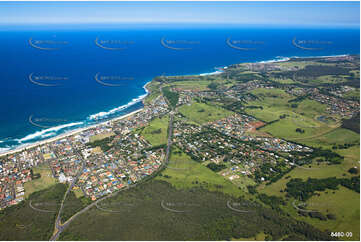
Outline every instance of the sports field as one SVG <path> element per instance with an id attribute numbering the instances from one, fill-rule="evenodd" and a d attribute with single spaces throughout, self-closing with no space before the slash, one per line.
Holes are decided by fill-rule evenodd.
<path id="1" fill-rule="evenodd" d="M 47 188 L 53 185 L 57 182 L 55 178 L 53 178 L 51 169 L 46 165 L 40 165 L 42 166 L 34 167 L 33 169 L 33 173 L 36 174 L 40 174 L 40 178 L 32 180 L 32 181 L 24 183 L 25 193 L 25 198 L 30 197 L 28 196 L 34 192 L 42 190 Z"/>
<path id="2" fill-rule="evenodd" d="M 224 118 L 232 114 L 232 112 L 215 106 L 210 105 L 203 103 L 195 102 L 190 105 L 184 105 L 179 108 L 179 112 L 185 116 L 189 119 L 198 123 L 199 124 L 203 124 Z"/>
<path id="3" fill-rule="evenodd" d="M 144 136 L 144 138 L 154 146 L 165 144 L 167 143 L 167 131 L 169 123 L 169 118 L 168 116 L 164 116 L 160 118 L 157 118 L 151 121 L 148 126 L 147 126 L 142 130 L 140 134 Z"/>

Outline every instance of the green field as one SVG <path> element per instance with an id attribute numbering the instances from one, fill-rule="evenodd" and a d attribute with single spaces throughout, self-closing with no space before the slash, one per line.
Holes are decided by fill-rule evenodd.
<path id="1" fill-rule="evenodd" d="M 295 81 L 289 78 L 284 79 L 278 78 L 273 78 L 270 80 L 283 84 L 291 84 L 295 83 Z"/>
<path id="2" fill-rule="evenodd" d="M 302 125 L 303 122 L 307 122 L 311 124 L 303 124 L 307 127 L 319 126 L 314 122 L 319 123 L 315 118 L 315 117 L 325 113 L 326 105 L 320 103 L 313 100 L 307 99 L 301 101 L 295 102 L 288 102 L 296 98 L 288 94 L 284 91 L 280 89 L 275 88 L 269 89 L 260 88 L 249 92 L 256 96 L 260 99 L 254 101 L 248 102 L 246 106 L 262 106 L 262 109 L 258 108 L 246 108 L 245 110 L 248 114 L 252 115 L 261 120 L 268 122 L 273 121 L 279 119 L 280 116 L 285 114 L 295 118 L 295 120 L 299 120 L 300 124 Z M 296 107 L 292 107 L 292 105 L 296 105 Z"/>
<path id="3" fill-rule="evenodd" d="M 329 190 L 324 192 L 320 192 L 321 196 L 314 196 L 307 202 L 311 205 L 306 207 L 308 209 L 318 211 L 323 214 L 332 213 L 336 215 L 336 220 L 319 221 L 319 220 L 310 218 L 305 221 L 321 229 L 332 231 L 352 232 L 353 236 L 349 238 L 344 237 L 343 239 L 348 240 L 360 240 L 360 209 L 358 205 L 360 204 L 360 194 L 343 187 L 339 187 L 339 189 L 334 192 Z"/>
<path id="4" fill-rule="evenodd" d="M 279 119 L 279 116 L 286 114 L 290 114 L 290 112 L 286 110 L 280 110 L 277 108 L 267 107 L 263 107 L 263 109 L 255 109 L 247 108 L 245 109 L 246 113 L 255 117 L 260 120 L 264 121 L 265 122 L 270 122 Z M 259 104 L 255 102 L 252 102 L 248 104 L 257 105 Z"/>
<path id="5" fill-rule="evenodd" d="M 224 193 L 232 195 L 236 197 L 242 195 L 246 195 L 238 187 L 222 176 L 214 172 L 202 164 L 192 160 L 191 158 L 179 150 L 174 147 L 169 160 L 170 161 L 168 167 L 165 171 L 162 172 L 162 176 L 158 176 L 156 179 L 162 180 L 166 181 L 170 183 L 178 189 L 182 189 L 196 187 L 200 186 L 205 188 L 211 191 L 220 191 Z"/>
<path id="6" fill-rule="evenodd" d="M 190 105 L 184 105 L 179 108 L 179 112 L 191 120 L 196 122 L 199 124 L 203 124 L 224 118 L 232 114 L 232 112 L 215 106 L 213 106 L 203 103 L 202 103 L 195 102 Z"/>
<path id="7" fill-rule="evenodd" d="M 213 82 L 212 81 L 204 80 L 201 80 L 197 81 L 179 81 L 173 82 L 171 86 L 174 87 L 184 89 L 191 89 L 208 90 L 208 85 Z"/>
<path id="8" fill-rule="evenodd" d="M 350 91 L 343 95 L 343 97 L 350 99 L 360 99 L 360 91 L 358 90 L 354 90 Z"/>
<path id="9" fill-rule="evenodd" d="M 286 67 L 299 67 L 297 68 L 301 69 L 308 65 L 327 65 L 329 64 L 323 63 L 312 61 L 288 61 L 286 62 L 280 62 L 279 65 Z"/>
<path id="10" fill-rule="evenodd" d="M 285 118 L 271 124 L 267 125 L 259 130 L 270 133 L 272 135 L 277 137 L 284 138 L 290 140 L 297 140 L 301 139 L 312 138 L 315 136 L 320 135 L 333 129 L 326 126 L 327 125 L 318 126 L 318 123 L 308 118 L 297 115 L 293 115 L 293 116 Z M 304 133 L 296 132 L 297 127 L 305 131 Z"/>
<path id="11" fill-rule="evenodd" d="M 327 106 L 316 101 L 310 99 L 306 99 L 300 102 L 297 102 L 298 106 L 296 109 L 292 109 L 297 113 L 312 119 L 315 119 L 316 116 L 323 114 L 325 114 L 325 113 Z"/>
<path id="12" fill-rule="evenodd" d="M 278 120 L 260 129 L 260 131 L 269 133 L 273 136 L 278 137 L 316 147 L 330 148 L 334 144 L 342 144 L 348 141 L 348 143 L 357 141 L 358 135 L 351 131 L 339 128 L 338 117 L 328 116 L 325 112 L 326 106 L 315 101 L 307 99 L 297 102 L 296 101 L 297 107 L 292 107 L 293 102 L 287 102 L 293 98 L 283 91 L 279 89 L 259 89 L 251 91 L 261 99 L 251 102 L 247 105 L 262 106 L 264 109 L 254 109 L 246 108 L 246 112 L 260 119 L 268 122 Z M 325 122 L 317 119 L 321 116 L 326 116 Z M 301 129 L 303 132 L 297 132 L 296 129 Z M 280 115 L 287 115 L 281 119 Z"/>
<path id="13" fill-rule="evenodd" d="M 36 174 L 40 174 L 40 178 L 24 183 L 25 193 L 25 198 L 30 197 L 28 196 L 34 192 L 42 190 L 47 188 L 53 185 L 57 182 L 55 178 L 53 178 L 51 169 L 46 165 L 40 165 L 42 166 L 34 167 L 33 169 L 33 173 Z"/>
<path id="14" fill-rule="evenodd" d="M 116 134 L 113 132 L 107 132 L 105 133 L 101 133 L 90 137 L 90 142 L 99 141 L 97 140 L 102 140 L 108 137 L 114 136 Z"/>
<path id="15" fill-rule="evenodd" d="M 265 193 L 268 195 L 282 196 L 285 194 L 280 191 L 286 189 L 286 184 L 290 179 L 295 178 L 300 178 L 304 180 L 311 178 L 317 178 L 322 179 L 320 178 L 334 177 L 343 178 L 345 173 L 348 178 L 348 173 L 344 170 L 342 165 L 330 165 L 322 164 L 318 165 L 314 163 L 313 164 L 302 167 L 295 168 L 290 172 L 286 174 L 286 175 L 276 182 L 266 186 L 259 186 L 259 192 Z"/>
<path id="16" fill-rule="evenodd" d="M 247 103 L 246 107 L 249 106 L 262 106 L 262 109 L 246 108 L 245 110 L 248 114 L 252 115 L 261 120 L 268 122 L 278 119 L 280 115 L 287 114 L 291 114 L 291 108 L 288 107 L 289 105 L 288 101 L 294 98 L 283 90 L 274 88 L 272 89 L 259 88 L 251 91 L 250 93 L 257 96 L 259 100 L 252 101 Z"/>
<path id="17" fill-rule="evenodd" d="M 287 200 L 287 204 L 282 209 L 293 217 L 299 220 L 306 222 L 323 231 L 338 232 L 352 232 L 353 236 L 348 238 L 346 237 L 341 238 L 341 240 L 350 240 L 359 241 L 360 237 L 360 211 L 359 207 L 360 201 L 360 194 L 343 187 L 339 187 L 338 190 L 327 190 L 322 192 L 318 192 L 319 196 L 313 196 L 306 202 L 306 206 L 304 209 L 312 211 L 316 211 L 322 213 L 323 215 L 332 214 L 336 216 L 336 219 L 320 220 L 316 218 L 306 217 L 298 215 L 297 210 L 292 204 L 295 200 L 293 198 Z"/>
<path id="18" fill-rule="evenodd" d="M 359 208 L 360 200 L 360 194 L 343 187 L 339 187 L 337 191 L 329 190 L 322 192 L 317 192 L 321 195 L 312 197 L 305 203 L 309 204 L 305 209 L 320 212 L 324 215 L 331 214 L 337 215 L 335 220 L 329 219 L 325 221 L 322 221 L 316 218 L 305 217 L 297 215 L 297 211 L 293 206 L 294 199 L 286 199 L 287 203 L 286 206 L 282 206 L 283 210 L 295 218 L 306 222 L 321 230 L 326 231 L 352 232 L 354 236 L 348 240 L 359 240 L 360 234 L 360 218 L 359 216 L 360 212 Z M 271 188 L 267 188 L 259 192 L 263 192 L 267 191 L 266 194 L 271 195 L 277 195 L 283 198 L 285 193 L 280 193 L 279 190 L 285 188 L 283 187 L 274 186 Z M 329 177 L 326 173 L 324 177 Z M 281 181 L 278 185 L 282 183 Z"/>
<path id="19" fill-rule="evenodd" d="M 321 221 L 315 218 L 307 218 L 298 216 L 291 203 L 292 199 L 289 201 L 284 209 L 296 218 L 300 218 L 322 230 L 327 229 L 331 231 L 350 231 L 354 233 L 353 241 L 359 237 L 359 230 L 355 229 L 359 227 L 359 217 L 355 214 L 359 214 L 360 194 L 343 187 L 339 187 L 339 190 L 334 191 L 330 191 L 326 194 L 325 192 L 320 192 L 321 196 L 314 196 L 306 202 L 313 205 L 315 210 L 322 212 L 324 214 L 331 213 L 336 215 L 336 220 Z M 329 177 L 346 178 L 351 177 L 351 175 L 348 171 L 350 168 L 355 166 L 359 167 L 359 161 L 360 149 L 357 145 L 350 148 L 336 151 L 341 155 L 345 156 L 344 160 L 341 164 L 335 165 L 329 165 L 322 163 L 318 166 L 315 161 L 310 165 L 295 168 L 290 172 L 276 182 L 266 186 L 258 186 L 258 192 L 285 198 L 285 192 L 281 192 L 286 188 L 286 183 L 293 178 L 300 178 L 304 180 L 311 178 L 316 178 L 320 179 Z M 306 208 L 312 210 L 310 206 Z"/>
<path id="20" fill-rule="evenodd" d="M 307 142 L 307 143 L 316 145 L 317 144 L 322 144 L 331 146 L 333 144 L 337 144 L 352 143 L 359 142 L 359 135 L 356 133 L 350 130 L 342 128 L 336 128 L 324 135 L 317 137 L 311 138 L 313 139 L 302 140 L 302 142 Z"/>
<path id="21" fill-rule="evenodd" d="M 325 76 L 321 76 L 311 82 L 312 83 L 317 83 L 315 84 L 322 83 L 338 83 L 346 81 L 346 78 L 344 78 L 348 76 L 344 76 L 340 75 L 339 76 L 329 75 L 323 75 Z"/>
<path id="22" fill-rule="evenodd" d="M 315 147 L 321 147 L 329 149 L 335 144 L 354 143 L 359 143 L 359 135 L 356 133 L 350 130 L 341 128 L 337 128 L 335 129 L 330 129 L 330 130 L 320 134 L 312 136 L 297 139 L 293 139 L 296 141 L 303 144 Z"/>
<path id="23" fill-rule="evenodd" d="M 160 89 L 159 91 L 160 83 L 154 80 L 152 80 L 152 82 L 147 84 L 146 88 L 149 90 L 150 94 L 145 98 L 144 103 L 148 104 L 148 103 L 152 101 L 161 94 Z"/>
<path id="24" fill-rule="evenodd" d="M 297 209 L 292 204 L 296 201 L 296 205 L 298 203 L 294 198 L 286 198 L 286 205 L 281 207 L 282 209 L 296 219 L 302 221 L 306 222 L 323 231 L 338 232 L 352 232 L 353 236 L 349 238 L 344 237 L 340 240 L 354 240 L 358 241 L 360 236 L 360 218 L 359 216 L 360 212 L 359 208 L 360 200 L 360 194 L 343 187 L 339 187 L 338 190 L 327 190 L 323 192 L 318 192 L 319 196 L 314 196 L 307 200 L 306 205 L 303 209 L 320 212 L 324 215 L 331 214 L 335 215 L 336 219 L 319 220 L 319 219 L 310 217 L 300 216 Z"/>
<path id="25" fill-rule="evenodd" d="M 233 179 L 231 182 L 242 189 L 243 191 L 248 192 L 247 187 L 247 186 L 252 185 L 250 186 L 256 185 L 256 184 L 253 179 L 241 174 L 239 174 L 240 178 L 236 179 Z"/>
<path id="26" fill-rule="evenodd" d="M 83 192 L 80 188 L 76 189 L 72 188 L 74 189 L 72 190 L 77 198 L 79 198 L 84 197 L 84 193 Z"/>
<path id="27" fill-rule="evenodd" d="M 307 99 L 297 103 L 297 108 L 290 108 L 288 104 L 283 100 L 278 99 L 262 98 L 263 104 L 259 101 L 252 103 L 254 105 L 262 105 L 265 110 L 247 110 L 257 117 L 262 118 L 267 121 L 275 120 L 280 113 L 290 115 L 285 118 L 261 128 L 260 131 L 266 132 L 274 136 L 301 143 L 313 147 L 319 147 L 331 149 L 335 145 L 341 145 L 347 143 L 356 143 L 356 145 L 347 149 L 338 149 L 334 151 L 345 157 L 341 164 L 335 165 L 328 165 L 323 163 L 317 164 L 315 160 L 309 165 L 295 168 L 276 182 L 266 186 L 262 185 L 258 187 L 258 192 L 281 197 L 288 200 L 287 205 L 283 207 L 284 211 L 290 213 L 293 217 L 307 222 L 322 230 L 347 232 L 348 231 L 353 232 L 354 236 L 351 240 L 358 240 L 359 236 L 359 194 L 341 186 L 338 191 L 321 192 L 319 196 L 314 196 L 307 202 L 320 205 L 316 210 L 321 212 L 325 215 L 331 213 L 336 215 L 336 220 L 332 220 L 322 221 L 316 218 L 304 217 L 298 215 L 291 203 L 292 201 L 285 197 L 286 193 L 284 190 L 288 181 L 293 178 L 300 178 L 304 180 L 311 178 L 320 178 L 336 177 L 341 178 L 350 177 L 349 169 L 355 166 L 359 167 L 359 157 L 360 153 L 359 142 L 359 134 L 343 128 L 338 128 L 337 117 L 328 118 L 327 122 L 322 122 L 316 119 L 321 115 L 328 117 L 325 111 L 325 106 L 314 101 Z M 304 133 L 296 132 L 296 128 L 304 129 Z"/>
<path id="28" fill-rule="evenodd" d="M 167 143 L 167 133 L 169 122 L 169 118 L 168 116 L 164 116 L 160 118 L 157 118 L 151 121 L 148 126 L 145 127 L 140 133 L 144 138 L 154 146 L 165 144 Z"/>

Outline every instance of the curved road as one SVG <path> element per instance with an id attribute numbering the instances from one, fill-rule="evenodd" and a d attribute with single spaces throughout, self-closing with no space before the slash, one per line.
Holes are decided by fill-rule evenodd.
<path id="1" fill-rule="evenodd" d="M 85 167 L 85 163 L 84 159 L 82 165 L 81 169 L 80 169 L 65 193 L 62 201 L 60 207 L 58 214 L 56 218 L 54 232 L 53 236 L 49 239 L 52 240 L 56 240 L 59 234 L 64 230 L 65 226 L 61 224 L 61 215 L 64 205 L 64 203 L 68 194 L 72 189 L 75 185 L 79 177 L 82 173 Z"/>
<path id="2" fill-rule="evenodd" d="M 56 241 L 60 235 L 71 222 L 73 220 L 80 215 L 87 211 L 91 208 L 95 206 L 100 202 L 117 194 L 118 192 L 123 191 L 136 186 L 138 184 L 134 184 L 117 191 L 117 192 L 108 195 L 92 203 L 80 211 L 76 213 L 65 222 L 61 225 L 61 214 L 66 196 L 71 190 L 75 184 L 82 172 L 85 167 L 85 162 L 83 162 L 83 166 L 81 170 L 71 184 L 65 194 L 62 202 L 59 211 L 58 215 L 56 219 L 54 232 L 51 238 L 50 237 L 50 241 Z M 173 121 L 174 114 L 172 110 L 170 113 L 169 127 L 168 130 L 168 138 L 166 152 L 165 160 L 163 164 L 163 166 L 167 166 L 169 161 L 170 150 L 172 143 Z"/>

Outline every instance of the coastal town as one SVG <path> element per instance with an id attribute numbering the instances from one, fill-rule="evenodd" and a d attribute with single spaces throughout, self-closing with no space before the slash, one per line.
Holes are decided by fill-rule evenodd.
<path id="1" fill-rule="evenodd" d="M 62 183 L 72 183 L 77 174 L 82 173 L 72 190 L 78 190 L 93 201 L 99 198 L 136 183 L 155 172 L 161 165 L 164 160 L 165 154 L 164 147 L 154 147 L 143 137 L 133 131 L 137 128 L 145 127 L 152 119 L 167 114 L 170 110 L 163 96 L 159 96 L 141 110 L 126 118 L 113 121 L 109 121 L 97 126 L 63 138 L 15 153 L 1 157 L 0 170 L 1 177 L 0 204 L 2 208 L 19 203 L 25 199 L 24 183 L 36 178 L 32 171 L 32 167 L 41 166 L 51 170 L 52 176 Z M 310 148 L 304 146 L 293 144 L 284 140 L 270 137 L 252 137 L 246 133 L 264 125 L 265 124 L 250 116 L 236 114 L 201 126 L 188 124 L 178 120 L 174 122 L 173 142 L 195 160 L 204 161 L 219 164 L 229 161 L 230 168 L 238 171 L 239 175 L 251 176 L 265 162 L 275 165 L 285 159 L 276 152 L 304 151 L 311 152 Z M 189 103 L 193 97 L 205 96 L 201 93 L 187 91 L 188 95 L 179 99 L 178 105 Z M 98 139 L 106 142 L 96 144 Z M 260 177 L 261 181 L 265 181 L 266 177 Z"/>
<path id="2" fill-rule="evenodd" d="M 358 88 L 349 83 L 340 87 L 336 85 L 318 86 L 306 85 L 298 79 L 290 84 L 278 83 L 286 80 L 291 75 L 287 72 L 296 72 L 303 69 L 291 65 L 283 67 L 282 62 L 234 65 L 223 68 L 223 72 L 206 76 L 172 77 L 157 77 L 147 85 L 148 95 L 142 100 L 143 108 L 122 117 L 113 119 L 46 141 L 0 155 L 0 210 L 27 201 L 29 194 L 27 184 L 42 179 L 44 174 L 58 183 L 66 184 L 69 190 L 87 202 L 77 215 L 110 196 L 138 185 L 149 178 L 172 179 L 163 173 L 169 162 L 176 164 L 173 160 L 174 155 L 181 155 L 234 185 L 243 192 L 256 187 L 266 187 L 280 180 L 296 168 L 311 169 L 311 165 L 322 163 L 326 165 L 338 164 L 345 158 L 335 153 L 336 149 L 355 146 L 358 142 L 353 140 L 341 146 L 332 141 L 329 145 L 332 149 L 323 149 L 303 140 L 310 140 L 346 126 L 341 122 L 355 119 L 359 111 L 359 101 L 350 95 Z M 63 229 L 62 225 L 57 218 L 53 237 L 56 239 Z M 169 166 L 168 168 L 180 173 L 186 169 Z M 285 77 L 279 78 L 279 71 L 286 72 Z M 36 210 L 36 203 L 30 204 L 31 208 Z M 310 105 L 318 109 L 311 111 Z M 323 133 L 317 133 L 321 126 Z M 41 173 L 42 169 L 48 173 Z"/>
<path id="3" fill-rule="evenodd" d="M 50 169 L 53 177 L 61 183 L 72 183 L 77 174 L 82 172 L 73 190 L 79 190 L 86 196 L 93 200 L 135 183 L 155 172 L 164 161 L 165 151 L 163 147 L 153 149 L 151 145 L 142 137 L 132 132 L 135 128 L 146 126 L 150 120 L 168 113 L 168 108 L 164 99 L 160 96 L 141 110 L 126 118 L 106 122 L 96 126 L 48 143 L 25 149 L 21 152 L 11 153 L 0 158 L 0 207 L 2 208 L 19 203 L 25 199 L 24 183 L 37 178 L 37 174 L 33 174 L 32 168 L 40 166 L 44 169 Z M 93 142 L 107 137 L 112 148 L 107 151 L 106 145 L 93 147 Z"/>
<path id="4" fill-rule="evenodd" d="M 108 1 L 6 1 L 0 3 L 0 81 L 1 85 L 0 134 L 0 241 L 266 241 L 361 241 L 361 226 L 360 85 L 360 1 L 251 1 L 241 0 L 191 1 L 187 0 L 159 1 L 112 0 Z"/>

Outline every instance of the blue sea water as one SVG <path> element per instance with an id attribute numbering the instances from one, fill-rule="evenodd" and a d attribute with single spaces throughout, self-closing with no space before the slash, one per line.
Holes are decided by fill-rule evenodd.
<path id="1" fill-rule="evenodd" d="M 359 54 L 360 32 L 358 28 L 314 28 L 242 26 L 190 25 L 153 25 L 129 25 L 106 27 L 82 26 L 75 28 L 65 26 L 54 28 L 50 26 L 26 26 L 8 27 L 0 26 L 0 62 L 1 66 L 0 77 L 0 152 L 57 135 L 73 129 L 89 125 L 131 112 L 142 107 L 141 99 L 145 94 L 144 85 L 157 75 L 183 75 L 215 72 L 215 67 L 221 67 L 236 63 L 265 61 L 289 57 L 324 56 L 348 54 Z"/>

